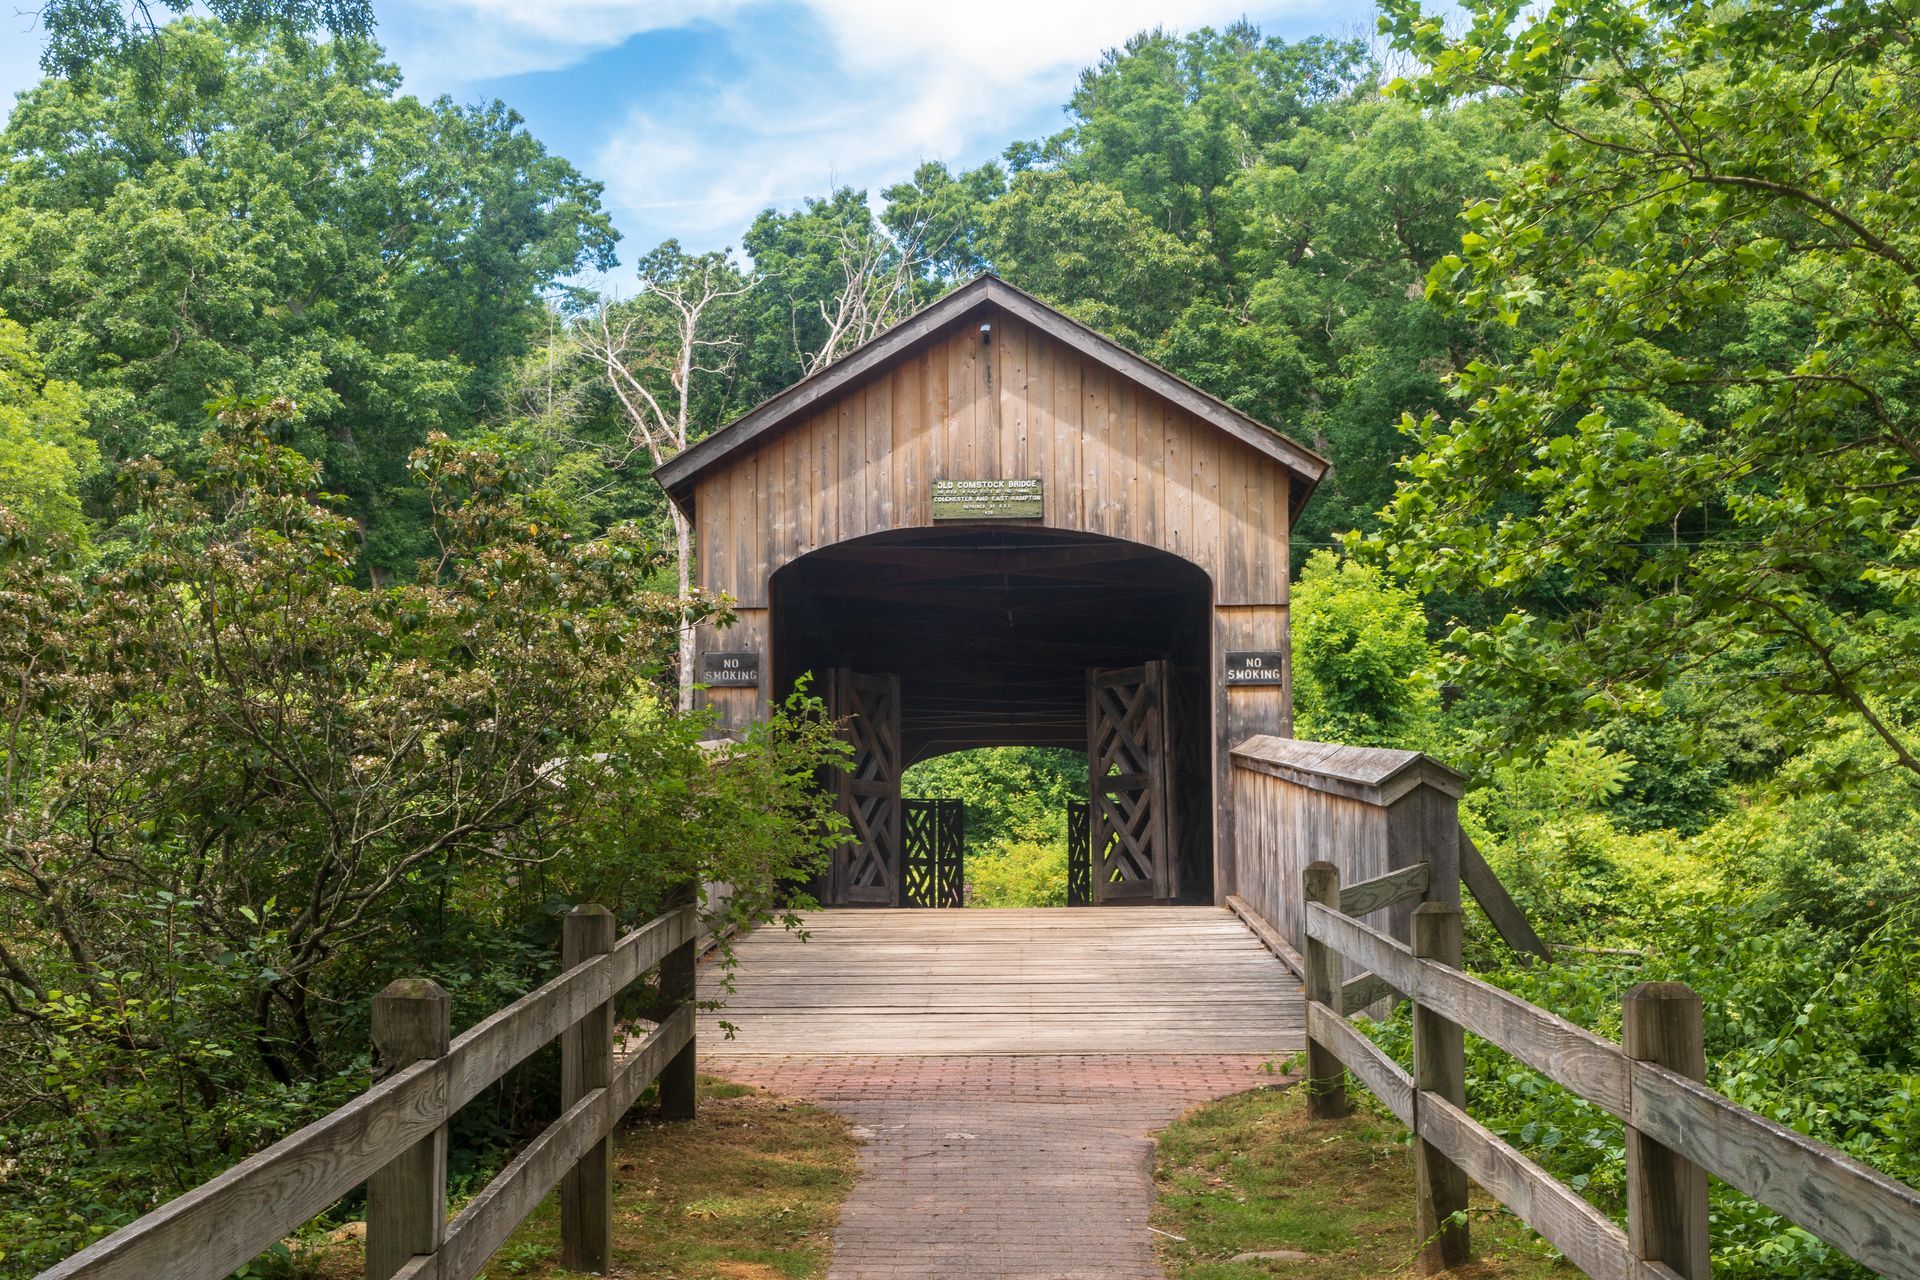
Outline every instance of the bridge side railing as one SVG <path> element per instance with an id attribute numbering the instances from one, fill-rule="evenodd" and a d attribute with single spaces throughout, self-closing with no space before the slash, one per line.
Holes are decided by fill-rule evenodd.
<path id="1" fill-rule="evenodd" d="M 1286 962 L 1304 977 L 1305 916 L 1298 890 L 1307 861 L 1322 857 L 1335 861 L 1346 881 L 1368 881 L 1398 873 L 1428 877 L 1418 898 L 1392 897 L 1353 910 L 1392 935 L 1407 941 L 1414 900 L 1460 903 L 1462 887 L 1477 901 L 1501 938 L 1521 953 L 1548 959 L 1549 951 L 1458 822 L 1458 804 L 1466 778 L 1433 758 L 1414 751 L 1340 745 L 1260 735 L 1240 743 L 1232 752 L 1235 819 L 1235 881 L 1225 902 Z"/>
<path id="2" fill-rule="evenodd" d="M 1646 983 L 1627 992 L 1623 1008 L 1624 1043 L 1618 1045 L 1460 970 L 1460 910 L 1452 903 L 1421 901 L 1428 889 L 1413 867 L 1343 888 L 1339 867 L 1323 859 L 1302 871 L 1310 1114 L 1321 1118 L 1345 1113 L 1344 1073 L 1349 1071 L 1413 1131 L 1421 1270 L 1441 1270 L 1466 1260 L 1466 1183 L 1470 1177 L 1596 1280 L 1707 1280 L 1710 1248 L 1707 1174 L 1717 1176 L 1883 1276 L 1920 1280 L 1920 1193 L 1833 1148 L 1744 1109 L 1706 1085 L 1701 1004 L 1692 991 L 1679 983 Z M 1463 1034 L 1476 1035 L 1624 1122 L 1627 1136 L 1627 1231 L 1466 1113 Z M 1413 1006 L 1413 1064 L 1410 1073 L 1346 1020 L 1340 958 L 1360 966 L 1389 993 L 1405 997 Z M 1413 902 L 1409 943 L 1355 917 L 1364 910 Z"/>
<path id="3" fill-rule="evenodd" d="M 611 1131 L 649 1083 L 659 1079 L 662 1110 L 668 1118 L 692 1118 L 695 1105 L 695 967 L 699 925 L 694 907 L 679 906 L 617 939 L 611 912 L 588 903 L 565 917 L 561 975 L 450 1039 L 448 997 L 435 983 L 420 978 L 396 981 L 374 999 L 373 1032 L 379 1066 L 378 1082 L 353 1100 L 43 1272 L 38 1280 L 220 1280 L 264 1253 L 362 1184 L 367 1186 L 367 1273 L 371 1280 L 469 1280 L 556 1184 L 562 1188 L 563 1266 L 605 1274 L 611 1250 Z M 528 1144 L 455 1218 L 446 1219 L 447 1125 L 460 1108 L 556 1037 L 561 1040 L 562 1115 Z M 638 1042 L 622 1045 L 615 1035 L 614 1000 L 626 987 L 658 967 L 663 1019 Z"/>

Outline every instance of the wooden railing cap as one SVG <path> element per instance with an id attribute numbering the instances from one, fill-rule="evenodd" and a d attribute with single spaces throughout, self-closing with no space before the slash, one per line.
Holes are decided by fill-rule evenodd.
<path id="1" fill-rule="evenodd" d="M 1463 793 L 1466 775 L 1421 752 L 1394 749 L 1348 746 L 1257 734 L 1234 747 L 1232 754 L 1237 764 L 1305 786 L 1387 806 L 1419 786 L 1426 785 L 1458 799 Z"/>

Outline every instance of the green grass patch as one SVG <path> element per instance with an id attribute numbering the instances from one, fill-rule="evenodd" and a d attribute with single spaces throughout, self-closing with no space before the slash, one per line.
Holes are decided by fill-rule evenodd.
<path id="1" fill-rule="evenodd" d="M 1411 1155 L 1405 1129 L 1394 1119 L 1366 1109 L 1338 1121 L 1307 1121 L 1302 1090 L 1263 1088 L 1195 1108 L 1159 1135 L 1155 1174 L 1159 1195 L 1152 1225 L 1169 1236 L 1154 1237 L 1160 1263 L 1172 1280 L 1263 1280 L 1270 1277 L 1359 1280 L 1412 1274 L 1415 1255 Z M 1452 1274 L 1477 1280 L 1562 1280 L 1579 1275 L 1512 1216 L 1476 1192 L 1471 1212 L 1474 1262 Z M 1234 1260 L 1238 1255 L 1286 1250 L 1305 1257 Z"/>
<path id="2" fill-rule="evenodd" d="M 841 1118 L 818 1107 L 774 1096 L 749 1087 L 702 1076 L 698 1118 L 690 1122 L 664 1123 L 639 1113 L 615 1134 L 614 1257 L 610 1277 L 672 1277 L 676 1280 L 807 1280 L 825 1275 L 839 1207 L 856 1179 L 858 1146 Z M 559 1268 L 558 1194 L 550 1195 L 495 1255 L 482 1274 L 490 1280 L 560 1280 L 573 1274 Z M 364 1273 L 360 1241 L 346 1238 L 323 1251 L 313 1272 L 324 1280 L 356 1280 Z"/>

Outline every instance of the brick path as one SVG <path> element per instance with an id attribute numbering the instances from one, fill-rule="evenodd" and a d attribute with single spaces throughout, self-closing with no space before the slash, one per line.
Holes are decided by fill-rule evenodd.
<path id="1" fill-rule="evenodd" d="M 853 1120 L 863 1138 L 862 1177 L 843 1208 L 828 1280 L 994 1280 L 1158 1280 L 1147 1223 L 1153 1200 L 1151 1135 L 1195 1103 L 1277 1081 L 1261 1068 L 1270 1058 L 1254 1055 L 922 1056 L 732 1057 L 705 1064 L 717 1074 L 823 1104 Z"/>

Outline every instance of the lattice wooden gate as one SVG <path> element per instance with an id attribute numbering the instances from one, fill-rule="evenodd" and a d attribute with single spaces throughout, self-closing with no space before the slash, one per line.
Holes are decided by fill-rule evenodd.
<path id="1" fill-rule="evenodd" d="M 837 808 L 851 823 L 853 840 L 835 850 L 829 876 L 827 904 L 897 906 L 902 902 L 900 701 L 898 677 L 862 675 L 838 668 L 829 674 L 829 704 L 854 750 L 850 767 L 833 771 Z"/>
<path id="2" fill-rule="evenodd" d="M 1088 709 L 1092 898 L 1097 903 L 1171 899 L 1174 892 L 1174 859 L 1169 823 L 1167 661 L 1155 660 L 1138 667 L 1089 671 Z"/>
<path id="3" fill-rule="evenodd" d="M 1090 816 L 1088 803 L 1084 801 L 1067 801 L 1067 906 L 1086 906 L 1092 903 L 1091 875 Z"/>
<path id="4" fill-rule="evenodd" d="M 955 799 L 915 799 L 902 801 L 903 896 L 905 905 L 915 907 L 961 907 L 964 899 L 965 802 Z"/>

